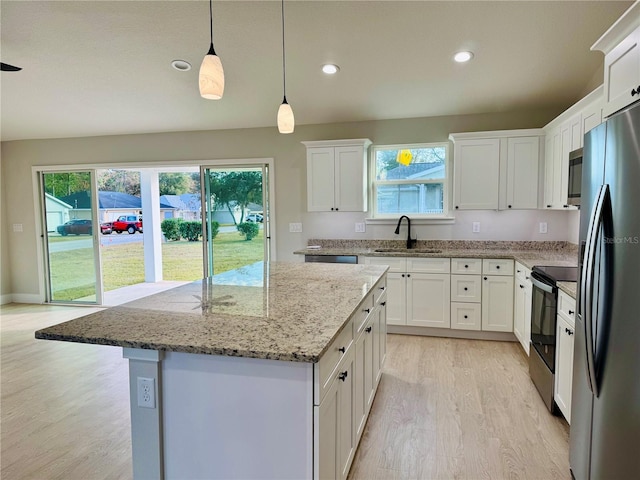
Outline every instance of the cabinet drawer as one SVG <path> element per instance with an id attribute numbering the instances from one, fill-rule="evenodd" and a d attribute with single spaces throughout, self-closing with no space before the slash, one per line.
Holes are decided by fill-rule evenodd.
<path id="1" fill-rule="evenodd" d="M 482 259 L 457 258 L 451 258 L 451 274 L 476 274 L 478 275 L 482 273 Z"/>
<path id="2" fill-rule="evenodd" d="M 334 340 L 316 365 L 317 377 L 319 380 L 319 398 L 315 399 L 319 403 L 326 393 L 333 379 L 332 374 L 352 344 L 354 336 L 353 333 L 354 319 L 352 318 Z"/>
<path id="3" fill-rule="evenodd" d="M 558 301 L 558 313 L 561 314 L 570 325 L 571 327 L 575 327 L 575 319 L 576 301 L 571 297 L 564 292 L 559 290 Z"/>
<path id="4" fill-rule="evenodd" d="M 515 262 L 515 276 L 518 281 L 522 283 L 523 283 L 529 280 L 530 278 L 531 273 L 530 269 L 529 269 L 518 262 Z"/>
<path id="5" fill-rule="evenodd" d="M 482 273 L 488 275 L 513 275 L 514 271 L 514 261 L 510 259 L 482 259 Z"/>
<path id="6" fill-rule="evenodd" d="M 481 304 L 477 303 L 461 303 L 455 302 L 451 304 L 451 329 L 470 330 L 480 331 L 481 327 Z"/>
<path id="7" fill-rule="evenodd" d="M 356 337 L 362 331 L 369 320 L 370 316 L 373 311 L 375 306 L 374 301 L 374 297 L 372 293 L 365 298 L 365 300 L 361 306 L 359 312 L 355 315 L 354 320 L 354 336 Z"/>
<path id="8" fill-rule="evenodd" d="M 417 273 L 450 273 L 450 258 L 407 258 L 407 271 Z"/>
<path id="9" fill-rule="evenodd" d="M 380 302 L 382 297 L 385 296 L 387 288 L 386 279 L 386 275 L 374 288 L 372 293 L 374 300 L 374 305 L 378 305 Z"/>
<path id="10" fill-rule="evenodd" d="M 406 258 L 398 257 L 366 257 L 366 264 L 379 265 L 387 265 L 390 267 L 389 271 L 402 273 L 406 272 Z"/>
<path id="11" fill-rule="evenodd" d="M 466 302 L 477 303 L 481 302 L 481 275 L 451 275 L 451 302 Z"/>

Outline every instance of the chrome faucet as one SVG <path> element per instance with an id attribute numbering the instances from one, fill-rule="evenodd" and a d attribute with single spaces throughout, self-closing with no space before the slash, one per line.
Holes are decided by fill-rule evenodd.
<path id="1" fill-rule="evenodd" d="M 405 215 L 404 215 L 399 218 L 399 220 L 397 226 L 395 230 L 395 234 L 397 235 L 400 233 L 400 229 L 401 223 L 404 218 L 406 218 L 408 224 L 407 241 L 407 249 L 411 249 L 415 244 L 417 241 L 417 239 L 411 239 L 411 221 L 409 217 Z"/>

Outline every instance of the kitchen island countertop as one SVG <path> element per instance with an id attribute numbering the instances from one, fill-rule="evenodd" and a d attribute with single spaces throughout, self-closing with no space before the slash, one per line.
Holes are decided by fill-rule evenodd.
<path id="1" fill-rule="evenodd" d="M 37 331 L 36 338 L 154 350 L 316 363 L 332 341 L 336 337 L 370 291 L 386 272 L 386 266 L 288 263 L 272 262 L 266 264 L 262 286 L 219 285 L 207 280 L 198 281 L 128 303 Z"/>

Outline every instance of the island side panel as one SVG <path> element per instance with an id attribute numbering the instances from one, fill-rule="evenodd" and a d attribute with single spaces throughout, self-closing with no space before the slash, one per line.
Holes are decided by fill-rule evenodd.
<path id="1" fill-rule="evenodd" d="M 299 479 L 312 478 L 313 472 L 313 364 L 260 359 L 167 352 L 162 364 L 162 384 L 165 479 L 204 478 L 291 478 Z"/>

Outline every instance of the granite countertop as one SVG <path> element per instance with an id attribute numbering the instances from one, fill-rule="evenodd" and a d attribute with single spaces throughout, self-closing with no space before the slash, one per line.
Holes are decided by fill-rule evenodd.
<path id="1" fill-rule="evenodd" d="M 558 282 L 557 284 L 559 289 L 561 290 L 570 296 L 574 299 L 576 299 L 577 295 L 577 282 Z"/>
<path id="2" fill-rule="evenodd" d="M 444 257 L 457 258 L 503 258 L 514 259 L 528 268 L 539 265 L 576 266 L 578 259 L 577 246 L 564 242 L 528 242 L 516 241 L 512 242 L 492 241 L 452 241 L 436 240 L 418 241 L 414 249 L 405 249 L 405 241 L 389 240 L 318 240 L 310 239 L 308 245 L 315 245 L 321 248 L 306 248 L 295 251 L 294 254 L 307 255 L 351 255 L 375 257 L 433 257 L 440 258 Z"/>
<path id="3" fill-rule="evenodd" d="M 157 350 L 302 362 L 317 362 L 330 344 L 361 304 L 366 296 L 387 270 L 387 266 L 294 263 L 272 262 L 266 264 L 262 287 L 212 284 L 210 280 L 198 281 L 128 303 L 37 331 L 36 338 L 44 339 Z"/>

